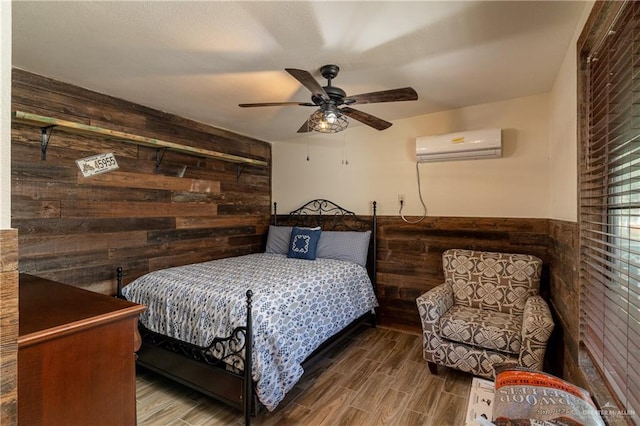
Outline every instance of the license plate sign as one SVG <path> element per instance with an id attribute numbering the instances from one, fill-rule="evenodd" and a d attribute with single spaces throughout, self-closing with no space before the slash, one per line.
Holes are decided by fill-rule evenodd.
<path id="1" fill-rule="evenodd" d="M 106 153 L 93 156 L 82 159 L 76 160 L 78 166 L 84 177 L 87 177 L 106 172 L 120 168 L 119 167 L 113 153 Z"/>

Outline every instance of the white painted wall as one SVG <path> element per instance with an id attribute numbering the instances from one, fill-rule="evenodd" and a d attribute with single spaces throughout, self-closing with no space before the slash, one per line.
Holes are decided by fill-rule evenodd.
<path id="1" fill-rule="evenodd" d="M 370 214 L 370 200 L 378 200 L 380 215 L 396 215 L 398 211 L 398 194 L 406 194 L 405 215 L 422 215 L 417 189 L 414 149 L 415 137 L 458 131 L 494 127 L 503 128 L 504 158 L 500 159 L 420 164 L 419 169 L 423 195 L 430 216 L 525 217 L 577 221 L 578 152 L 577 141 L 577 79 L 576 42 L 595 2 L 589 1 L 586 5 L 551 91 L 546 94 L 453 110 L 396 121 L 390 129 L 379 132 L 360 126 L 335 135 L 314 135 L 273 143 L 273 200 L 279 203 L 279 211 L 284 213 L 313 198 L 328 198 L 360 214 Z M 304 161 L 308 150 L 311 161 Z M 350 165 L 340 164 L 347 157 Z"/>
<path id="2" fill-rule="evenodd" d="M 549 179 L 550 185 L 549 192 L 550 218 L 576 222 L 578 213 L 577 198 L 578 179 L 577 175 L 578 165 L 577 114 L 577 41 L 593 6 L 594 2 L 589 2 L 584 10 L 550 94 L 549 145 L 550 162 L 549 169 Z"/>
<path id="3" fill-rule="evenodd" d="M 11 206 L 10 202 L 11 190 L 10 172 L 11 150 L 11 43 L 12 38 L 11 35 L 12 28 L 11 19 L 12 13 L 11 9 L 12 1 L 0 0 L 0 229 L 7 229 L 11 227 Z"/>
<path id="4" fill-rule="evenodd" d="M 405 215 L 417 216 L 422 214 L 418 193 L 415 163 L 415 138 L 419 136 L 494 127 L 503 128 L 504 157 L 500 159 L 475 160 L 420 164 L 419 169 L 423 196 L 430 216 L 524 217 L 545 218 L 549 216 L 548 93 L 421 116 L 395 121 L 393 127 L 381 132 L 363 126 L 355 127 L 334 135 L 314 135 L 273 143 L 273 200 L 278 202 L 278 211 L 284 213 L 314 198 L 327 198 L 359 214 L 370 214 L 370 200 L 377 200 L 380 215 L 398 215 L 398 194 L 406 194 Z M 311 161 L 306 161 L 307 145 Z M 342 165 L 343 158 L 348 159 L 349 165 Z"/>

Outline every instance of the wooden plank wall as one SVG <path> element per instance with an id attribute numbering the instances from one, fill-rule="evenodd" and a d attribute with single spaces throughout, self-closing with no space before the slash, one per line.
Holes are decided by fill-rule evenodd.
<path id="1" fill-rule="evenodd" d="M 557 220 L 551 220 L 549 230 L 550 239 L 549 253 L 551 277 L 550 284 L 551 305 L 556 323 L 556 329 L 552 341 L 549 346 L 552 358 L 557 361 L 557 368 L 562 370 L 562 376 L 574 383 L 580 383 L 582 374 L 579 370 L 580 318 L 580 297 L 581 293 L 579 275 L 579 228 L 577 223 Z"/>
<path id="2" fill-rule="evenodd" d="M 457 248 L 531 254 L 538 256 L 543 260 L 543 273 L 541 285 L 541 294 L 548 296 L 549 281 L 548 236 L 548 219 L 510 218 L 436 217 L 428 217 L 418 224 L 407 224 L 401 218 L 384 216 L 378 219 L 379 227 L 377 288 L 380 305 L 380 323 L 397 326 L 416 332 L 422 332 L 415 300 L 418 296 L 444 282 L 442 267 L 442 254 L 446 249 Z"/>
<path id="3" fill-rule="evenodd" d="M 16 229 L 0 229 L 0 361 L 0 425 L 12 425 L 17 424 L 17 365 L 18 311 L 18 234 Z"/>
<path id="4" fill-rule="evenodd" d="M 13 123 L 12 128 L 12 226 L 19 230 L 19 270 L 25 272 L 107 294 L 115 293 L 115 267 L 122 265 L 125 271 L 125 283 L 151 270 L 172 266 L 250 253 L 263 250 L 264 236 L 269 223 L 271 190 L 271 148 L 269 143 L 230 132 L 23 71 L 14 68 L 12 86 L 12 109 L 169 141 L 266 161 L 268 166 L 244 166 L 239 177 L 237 164 L 213 159 L 204 159 L 167 151 L 156 170 L 156 149 L 101 138 L 75 135 L 53 130 L 45 162 L 40 157 L 40 128 Z M 114 152 L 120 170 L 84 179 L 74 160 L 105 152 Z"/>

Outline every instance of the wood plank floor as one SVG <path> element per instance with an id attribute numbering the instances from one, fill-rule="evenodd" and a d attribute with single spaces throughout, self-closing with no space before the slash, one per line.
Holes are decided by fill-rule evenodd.
<path id="1" fill-rule="evenodd" d="M 253 425 L 416 425 L 463 426 L 472 375 L 440 367 L 438 376 L 432 376 L 422 358 L 421 336 L 384 328 L 365 328 L 339 349 L 325 355 L 301 380 L 273 412 L 264 410 L 251 420 Z M 137 409 L 138 425 L 243 425 L 243 418 L 241 412 L 151 372 L 140 369 L 137 375 Z"/>

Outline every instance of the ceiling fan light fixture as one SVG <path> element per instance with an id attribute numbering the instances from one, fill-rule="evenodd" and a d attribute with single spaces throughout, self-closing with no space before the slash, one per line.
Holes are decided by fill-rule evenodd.
<path id="1" fill-rule="evenodd" d="M 308 121 L 309 126 L 313 130 L 322 133 L 337 133 L 346 129 L 349 123 L 347 117 L 339 112 L 337 109 L 328 109 L 324 110 L 320 109 L 311 114 Z"/>

